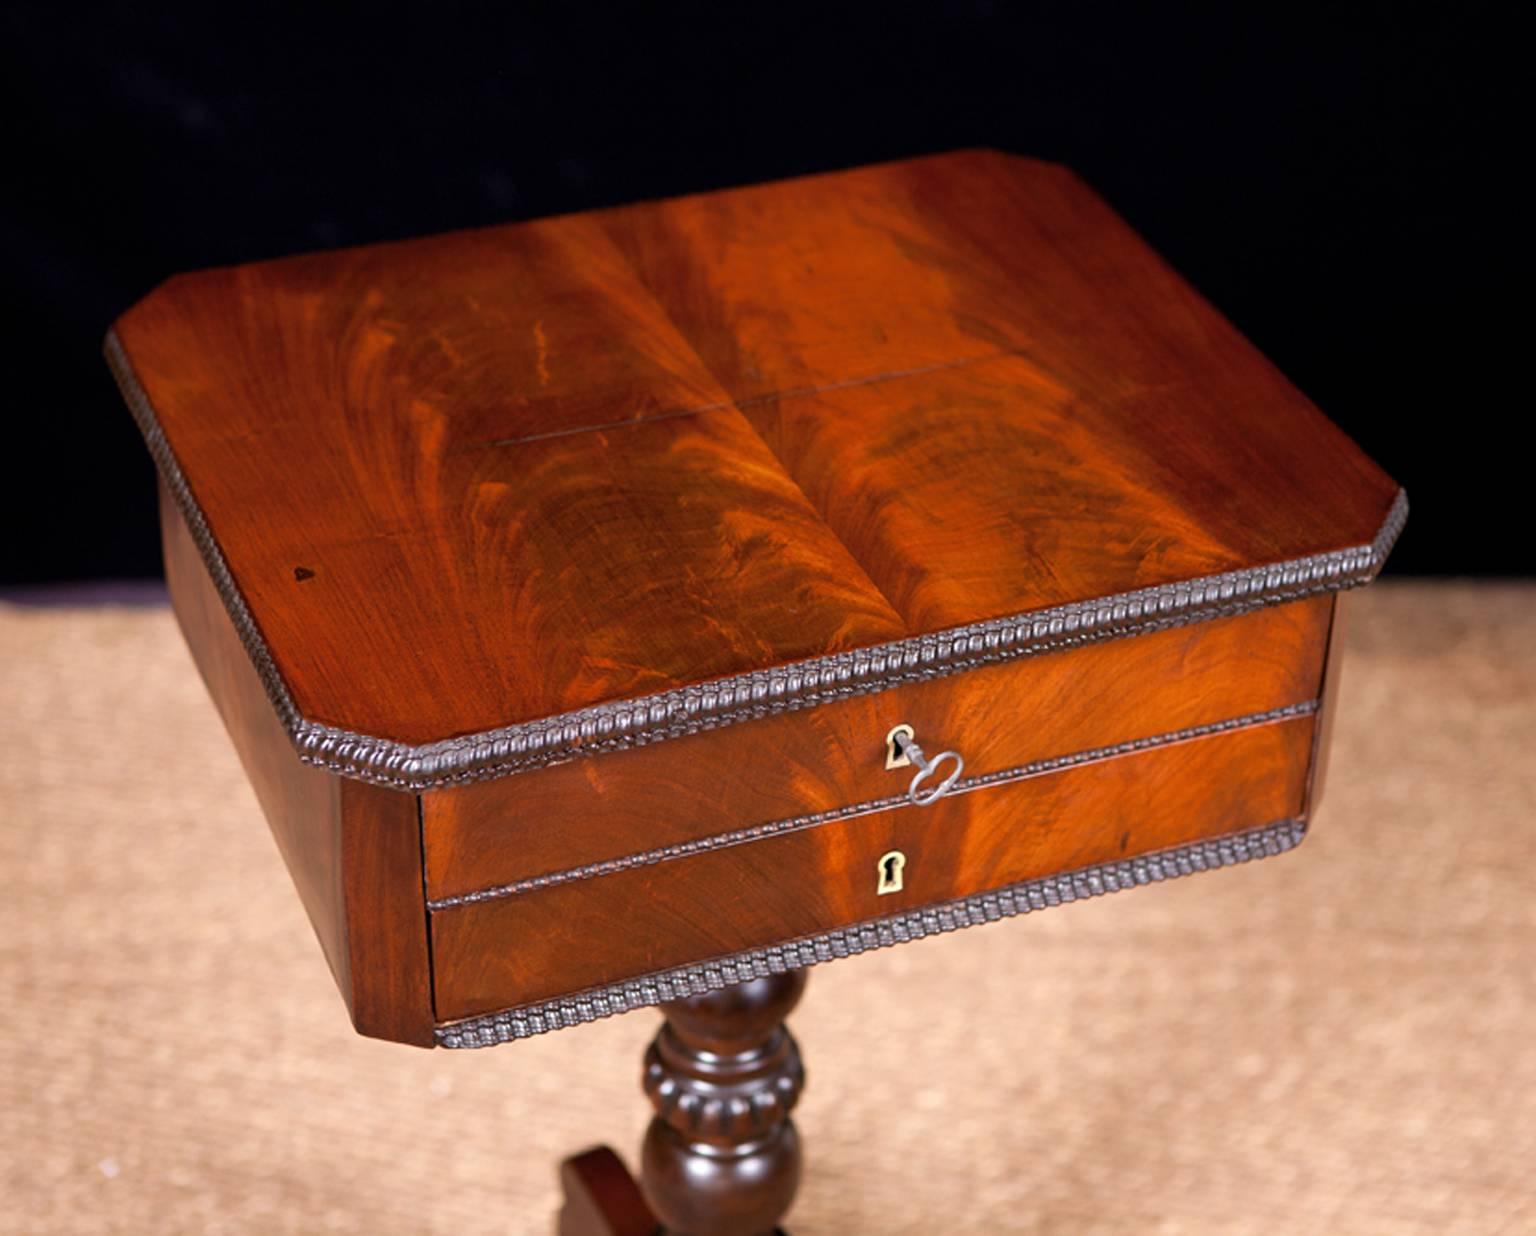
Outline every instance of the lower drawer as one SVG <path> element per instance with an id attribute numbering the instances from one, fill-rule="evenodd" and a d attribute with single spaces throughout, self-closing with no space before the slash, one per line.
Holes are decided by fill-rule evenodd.
<path id="1" fill-rule="evenodd" d="M 672 856 L 649 854 L 635 865 L 611 864 L 600 874 L 576 870 L 549 882 L 433 909 L 430 916 L 436 1008 L 439 1021 L 450 1021 L 527 1004 L 826 931 L 1001 887 L 1261 826 L 1302 813 L 1315 718 L 1302 714 L 1011 780 L 979 780 L 927 807 L 900 806 L 803 825 L 777 834 Z"/>

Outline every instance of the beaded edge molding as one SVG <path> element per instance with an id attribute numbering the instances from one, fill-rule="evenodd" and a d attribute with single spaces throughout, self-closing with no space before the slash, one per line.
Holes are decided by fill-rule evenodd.
<path id="1" fill-rule="evenodd" d="M 529 722 L 420 745 L 361 734 L 306 719 L 297 708 L 114 329 L 106 336 L 104 355 L 154 460 L 187 523 L 205 566 L 272 705 L 302 761 L 356 779 L 398 789 L 420 791 L 524 771 L 568 759 L 658 741 L 999 662 L 1099 640 L 1197 622 L 1367 583 L 1379 570 L 1408 517 L 1407 494 L 1400 489 L 1371 544 L 1033 611 L 612 703 L 600 704 Z"/>
<path id="2" fill-rule="evenodd" d="M 436 911 L 514 896 L 567 883 L 597 878 L 634 868 L 684 859 L 706 852 L 907 806 L 907 795 L 902 793 L 808 814 L 783 818 L 674 844 L 428 901 L 427 910 Z M 1320 701 L 1313 700 L 1252 714 L 1030 762 L 1010 768 L 958 780 L 944 797 L 951 797 L 1120 756 L 1139 753 L 1191 740 L 1317 714 Z"/>
<path id="3" fill-rule="evenodd" d="M 1296 847 L 1306 835 L 1305 821 L 1290 819 L 1219 838 L 1045 878 L 1022 882 L 1000 889 L 691 966 L 687 966 L 561 998 L 441 1025 L 434 1031 L 439 1046 L 460 1049 L 488 1047 L 723 988 L 741 982 L 1126 889 L 1278 855 Z"/>

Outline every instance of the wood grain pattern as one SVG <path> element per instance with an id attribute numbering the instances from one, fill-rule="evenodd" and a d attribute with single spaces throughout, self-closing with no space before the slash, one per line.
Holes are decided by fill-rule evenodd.
<path id="1" fill-rule="evenodd" d="M 1312 745 L 1312 719 L 1302 718 L 1228 733 L 943 799 L 931 807 L 890 810 L 653 866 L 432 913 L 437 1012 L 445 1022 L 870 919 L 1020 881 L 1249 828 L 1296 815 L 1301 808 Z M 903 890 L 881 896 L 877 891 L 878 859 L 896 848 L 908 856 Z"/>
<path id="2" fill-rule="evenodd" d="M 337 776 L 300 763 L 268 700 L 206 571 L 184 521 L 162 486 L 160 507 L 166 575 L 177 620 L 238 753 L 359 1033 L 430 1047 L 434 1040 L 417 798 Z"/>
<path id="3" fill-rule="evenodd" d="M 404 743 L 434 741 L 1045 605 L 1369 544 L 1397 489 L 1069 172 L 989 152 L 966 152 L 768 186 L 184 276 L 167 283 L 118 321 L 116 335 L 303 718 Z"/>
<path id="4" fill-rule="evenodd" d="M 910 723 L 934 752 L 949 746 L 960 751 L 972 776 L 1316 700 L 1332 599 L 1321 597 L 1216 621 L 989 666 L 949 678 L 928 680 L 654 745 L 583 759 L 505 779 L 431 792 L 422 799 L 429 897 L 438 899 L 755 825 L 902 793 L 914 770 L 884 768 L 885 738 L 895 724 Z"/>
<path id="5" fill-rule="evenodd" d="M 877 584 L 912 630 L 931 631 L 1051 605 L 1230 570 L 1254 560 L 1220 539 L 1232 534 L 1198 517 L 1198 507 L 1169 503 L 1166 484 L 1142 464 L 1143 437 L 1157 433 L 1156 425 L 1115 416 L 1084 417 L 1080 393 L 1025 356 L 1014 356 L 913 374 L 901 382 L 844 387 L 749 405 L 746 414 L 831 527 L 858 550 Z"/>
<path id="6" fill-rule="evenodd" d="M 340 821 L 342 892 L 345 908 L 351 986 L 344 991 L 355 1028 L 364 1035 L 432 1047 L 435 1018 L 430 977 L 431 965 L 422 887 L 422 855 L 416 798 L 350 779 L 338 778 L 334 818 Z"/>
<path id="7" fill-rule="evenodd" d="M 1325 742 L 1309 714 L 1320 690 L 1336 590 L 1370 578 L 1400 527 L 1406 505 L 1393 484 L 1075 177 L 1059 167 L 973 150 L 772 185 L 180 276 L 120 318 L 107 352 L 162 473 L 167 570 L 180 623 L 244 763 L 359 1030 L 421 1044 L 446 1022 L 813 937 L 948 901 L 1303 816 Z M 911 723 L 930 752 L 959 748 L 973 777 L 1010 773 L 928 807 L 849 810 L 901 793 L 912 773 L 883 768 L 885 734 Z M 894 848 L 908 857 L 903 889 L 879 895 L 876 860 Z M 735 833 L 808 815 L 795 830 Z"/>

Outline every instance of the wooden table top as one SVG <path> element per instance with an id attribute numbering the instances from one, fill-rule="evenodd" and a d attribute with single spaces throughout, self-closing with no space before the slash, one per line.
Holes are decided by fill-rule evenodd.
<path id="1" fill-rule="evenodd" d="M 1404 512 L 1398 488 L 1068 170 L 1018 157 L 973 150 L 726 192 L 177 276 L 124 314 L 107 352 L 289 732 L 344 773 L 418 787 L 534 761 L 650 727 L 727 722 L 775 700 L 857 685 L 901 662 L 954 658 L 1066 623 L 1151 623 L 1161 611 L 1239 594 L 1294 595 L 1374 571 Z"/>

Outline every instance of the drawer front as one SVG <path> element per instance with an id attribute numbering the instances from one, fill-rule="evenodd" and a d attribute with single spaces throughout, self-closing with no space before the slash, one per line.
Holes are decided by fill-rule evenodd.
<path id="1" fill-rule="evenodd" d="M 428 897 L 438 901 L 749 827 L 870 802 L 904 792 L 914 770 L 885 768 L 886 736 L 896 724 L 910 724 L 929 755 L 951 747 L 964 756 L 968 778 L 1310 702 L 1318 696 L 1333 598 L 1323 596 L 1218 620 L 1027 657 L 644 746 L 422 796 Z"/>
<path id="2" fill-rule="evenodd" d="M 1062 873 L 1260 826 L 1301 814 L 1315 719 L 1305 715 L 1178 742 L 954 794 L 928 807 L 905 806 L 817 824 L 765 838 L 436 909 L 431 914 L 437 1015 L 442 1022 L 505 1009 L 813 934 L 1043 876 Z M 900 890 L 880 891 L 891 873 L 887 855 L 902 854 Z"/>

